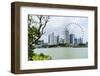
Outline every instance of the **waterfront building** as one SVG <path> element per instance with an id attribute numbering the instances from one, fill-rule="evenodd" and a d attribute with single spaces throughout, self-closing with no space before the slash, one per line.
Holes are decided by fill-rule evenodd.
<path id="1" fill-rule="evenodd" d="M 76 37 L 74 40 L 74 44 L 78 44 L 78 39 Z"/>
<path id="2" fill-rule="evenodd" d="M 80 38 L 80 44 L 83 44 L 83 38 Z"/>
<path id="3" fill-rule="evenodd" d="M 74 34 L 70 34 L 70 44 L 74 45 L 74 39 L 75 35 Z"/>
<path id="4" fill-rule="evenodd" d="M 78 44 L 83 44 L 83 38 L 78 38 Z"/>
<path id="5" fill-rule="evenodd" d="M 64 42 L 65 44 L 69 44 L 70 42 L 70 37 L 68 29 L 66 29 L 64 33 Z"/>
<path id="6" fill-rule="evenodd" d="M 60 44 L 64 44 L 64 39 L 60 38 L 59 37 L 59 42 Z"/>
<path id="7" fill-rule="evenodd" d="M 57 36 L 54 36 L 54 45 L 57 45 Z"/>
<path id="8" fill-rule="evenodd" d="M 48 45 L 54 45 L 54 33 L 50 33 L 52 34 L 48 35 Z"/>
<path id="9" fill-rule="evenodd" d="M 59 44 L 59 36 L 57 36 L 57 44 Z"/>

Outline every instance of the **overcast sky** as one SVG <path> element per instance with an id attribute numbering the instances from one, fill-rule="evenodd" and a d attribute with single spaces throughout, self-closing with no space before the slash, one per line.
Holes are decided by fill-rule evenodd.
<path id="1" fill-rule="evenodd" d="M 83 38 L 83 42 L 89 41 L 88 40 L 88 17 L 82 17 L 68 16 L 65 17 L 64 15 L 64 17 L 60 16 L 50 16 L 49 22 L 47 24 L 44 31 L 45 31 L 45 33 L 41 38 L 40 40 L 44 40 L 44 42 L 48 42 L 48 35 L 52 33 L 53 31 L 55 36 L 59 35 L 61 39 L 62 38 L 64 37 L 64 31 L 66 27 L 68 29 L 70 34 L 72 33 L 75 34 L 76 37 L 78 38 L 82 37 Z"/>

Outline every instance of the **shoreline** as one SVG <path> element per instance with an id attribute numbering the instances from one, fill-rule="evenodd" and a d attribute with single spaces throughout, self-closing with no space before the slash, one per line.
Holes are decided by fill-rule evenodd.
<path id="1" fill-rule="evenodd" d="M 51 47 L 43 48 L 45 47 L 41 48 L 34 48 L 37 49 L 44 49 L 55 48 L 89 48 L 87 47 Z"/>

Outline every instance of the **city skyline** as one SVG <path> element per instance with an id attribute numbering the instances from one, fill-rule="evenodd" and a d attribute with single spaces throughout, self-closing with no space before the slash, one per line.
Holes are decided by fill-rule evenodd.
<path id="1" fill-rule="evenodd" d="M 67 47 L 87 47 L 88 45 L 88 41 L 85 43 L 83 43 L 83 38 L 82 37 L 78 38 L 76 38 L 75 34 L 73 34 L 71 33 L 70 35 L 68 29 L 66 32 L 65 30 L 65 34 L 64 38 L 61 38 L 59 35 L 57 36 L 56 37 L 53 31 L 52 33 L 48 35 L 48 42 L 46 43 L 45 44 L 44 40 L 39 40 L 37 44 L 35 45 L 37 49 L 38 48 L 46 48 L 49 47 L 47 48 L 52 47 L 58 47 L 56 46 L 62 47 L 60 46 Z"/>
<path id="2" fill-rule="evenodd" d="M 76 38 L 74 34 L 65 34 L 65 36 L 66 38 L 61 38 L 59 35 L 58 36 L 55 36 L 54 32 L 53 32 L 52 33 L 48 35 L 48 42 L 46 43 L 47 45 L 58 45 L 58 44 L 72 44 L 72 45 L 75 45 L 75 44 L 84 44 L 83 42 L 83 38 Z M 41 40 L 40 42 L 44 43 L 44 40 Z M 69 39 L 67 40 L 68 37 Z M 68 31 L 67 31 L 68 32 Z M 85 44 L 86 44 L 86 43 Z"/>
<path id="3" fill-rule="evenodd" d="M 64 32 L 67 28 L 69 30 L 69 34 L 73 33 L 74 35 L 75 33 L 76 38 L 83 37 L 83 43 L 86 43 L 88 40 L 88 17 L 63 17 L 57 16 L 59 17 L 51 16 L 50 17 L 49 23 L 48 21 L 46 28 L 45 26 L 45 28 L 44 32 L 45 32 L 41 38 L 40 39 L 40 40 L 44 40 L 45 43 L 49 42 L 48 41 L 48 35 L 53 32 L 55 33 L 55 36 L 59 36 L 58 35 L 62 38 L 64 38 L 64 36 L 65 32 Z"/>

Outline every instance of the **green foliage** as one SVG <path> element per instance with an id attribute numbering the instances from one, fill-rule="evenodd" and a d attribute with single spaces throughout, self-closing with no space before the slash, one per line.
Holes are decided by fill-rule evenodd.
<path id="1" fill-rule="evenodd" d="M 51 57 L 43 54 L 44 53 L 37 54 L 35 53 L 32 57 L 33 62 L 34 61 L 41 60 L 51 60 Z"/>
<path id="2" fill-rule="evenodd" d="M 33 52 L 32 50 L 35 49 L 35 43 L 37 42 L 35 42 L 40 34 L 37 29 L 37 27 L 36 29 L 33 25 L 32 27 L 28 26 L 28 56 L 29 58 L 27 59 L 32 60 Z"/>
<path id="3" fill-rule="evenodd" d="M 81 43 L 77 46 L 82 47 L 86 47 L 86 44 L 83 44 Z"/>
<path id="4" fill-rule="evenodd" d="M 29 49 L 28 50 L 28 60 L 32 60 L 32 57 L 34 53 L 35 52 Z"/>
<path id="5" fill-rule="evenodd" d="M 36 27 L 32 26 L 33 27 L 28 26 L 28 39 L 29 37 L 28 41 L 29 45 L 31 44 L 35 44 L 37 39 L 41 36 L 41 34 Z"/>
<path id="6" fill-rule="evenodd" d="M 36 16 L 38 19 L 38 21 L 34 21 L 36 20 L 31 16 L 33 15 L 28 15 L 28 60 L 33 60 L 35 55 L 35 59 L 39 59 L 39 57 L 41 61 L 42 57 L 46 59 L 47 57 L 48 56 L 44 56 L 44 57 L 40 55 L 36 54 L 35 54 L 33 50 L 35 49 L 35 45 L 36 45 L 38 41 L 41 37 L 43 33 L 44 28 L 45 28 L 49 18 L 48 16 Z M 38 22 L 39 27 L 37 28 L 34 26 L 37 25 Z M 32 24 L 35 24 L 33 27 Z M 42 53 L 42 55 L 43 55 L 43 54 Z"/>

